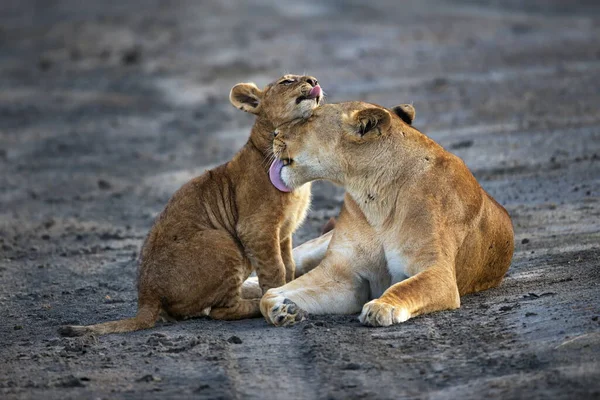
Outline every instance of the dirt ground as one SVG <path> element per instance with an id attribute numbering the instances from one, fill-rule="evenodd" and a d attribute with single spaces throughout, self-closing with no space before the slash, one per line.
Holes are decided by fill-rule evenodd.
<path id="1" fill-rule="evenodd" d="M 4 399 L 125 398 L 389 399 L 406 398 L 453 399 L 509 398 L 600 399 L 600 78 L 600 5 L 596 1 L 430 0 L 409 2 L 311 1 L 51 1 L 3 0 L 0 4 L 0 397 Z M 261 319 L 227 323 L 200 318 L 134 333 L 93 338 L 60 338 L 55 330 L 64 323 L 88 324 L 134 315 L 136 258 L 145 234 L 173 191 L 190 178 L 230 158 L 246 141 L 253 119 L 228 104 L 228 90 L 239 81 L 254 81 L 262 85 L 286 72 L 309 73 L 319 78 L 331 102 L 356 99 L 387 105 L 412 102 L 418 111 L 415 126 L 464 159 L 486 190 L 508 209 L 514 220 L 517 246 L 512 266 L 501 287 L 463 298 L 460 310 L 425 315 L 391 328 L 366 328 L 354 316 L 315 316 L 293 328 L 272 328 Z M 315 236 L 325 221 L 338 213 L 343 191 L 323 182 L 315 185 L 312 212 L 295 239 L 297 245 Z"/>

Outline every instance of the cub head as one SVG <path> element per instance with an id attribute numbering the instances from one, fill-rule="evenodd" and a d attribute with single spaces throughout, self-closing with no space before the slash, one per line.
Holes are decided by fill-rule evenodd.
<path id="1" fill-rule="evenodd" d="M 276 130 L 273 145 L 273 151 L 279 161 L 279 167 L 270 175 L 272 183 L 280 190 L 292 190 L 307 182 L 319 179 L 325 179 L 344 186 L 349 178 L 381 174 L 381 166 L 393 162 L 395 148 L 398 144 L 398 136 L 411 129 L 406 121 L 412 122 L 414 115 L 414 108 L 409 105 L 397 106 L 390 110 L 371 104 L 359 102 L 349 102 L 322 106 L 314 110 L 312 116 L 302 123 L 283 125 Z M 402 111 L 399 116 L 397 109 Z"/>
<path id="2" fill-rule="evenodd" d="M 290 121 L 308 118 L 316 107 L 321 103 L 323 94 L 317 79 L 311 76 L 285 75 L 260 90 L 254 83 L 239 83 L 232 88 L 229 97 L 232 104 L 239 109 L 267 119 L 275 127 Z"/>

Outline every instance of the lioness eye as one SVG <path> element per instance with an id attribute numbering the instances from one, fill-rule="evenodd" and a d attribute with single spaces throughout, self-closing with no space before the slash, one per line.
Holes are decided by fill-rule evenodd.
<path id="1" fill-rule="evenodd" d="M 286 79 L 280 82 L 279 83 L 283 85 L 289 85 L 295 82 L 295 80 L 293 79 Z"/>

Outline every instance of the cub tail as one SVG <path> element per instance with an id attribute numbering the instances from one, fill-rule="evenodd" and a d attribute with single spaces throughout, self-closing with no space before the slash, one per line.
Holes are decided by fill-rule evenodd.
<path id="1" fill-rule="evenodd" d="M 122 333 L 151 328 L 155 325 L 157 319 L 162 305 L 158 302 L 154 304 L 147 304 L 141 305 L 135 317 L 126 319 L 85 326 L 75 326 L 69 325 L 60 327 L 57 332 L 63 336 L 73 337 L 87 335 L 85 334 L 101 335 L 113 333 Z"/>

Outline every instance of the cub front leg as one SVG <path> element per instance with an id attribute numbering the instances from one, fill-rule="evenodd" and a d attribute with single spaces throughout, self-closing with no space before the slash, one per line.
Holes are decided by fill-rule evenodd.
<path id="1" fill-rule="evenodd" d="M 292 237 L 288 236 L 281 241 L 280 247 L 281 255 L 283 262 L 285 266 L 285 282 L 287 283 L 291 281 L 295 278 L 295 265 L 294 260 L 292 254 L 293 249 L 292 248 Z"/>
<path id="2" fill-rule="evenodd" d="M 378 327 L 401 323 L 415 316 L 441 310 L 455 309 L 460 307 L 460 296 L 453 272 L 450 268 L 432 267 L 388 288 L 381 297 L 365 304 L 359 317 L 360 322 L 366 325 Z"/>
<path id="3" fill-rule="evenodd" d="M 277 233 L 273 232 L 252 232 L 252 234 L 241 238 L 245 249 L 245 253 L 250 261 L 253 268 L 256 272 L 261 290 L 263 294 L 269 289 L 282 286 L 286 281 L 286 268 L 282 258 L 279 238 Z"/>

